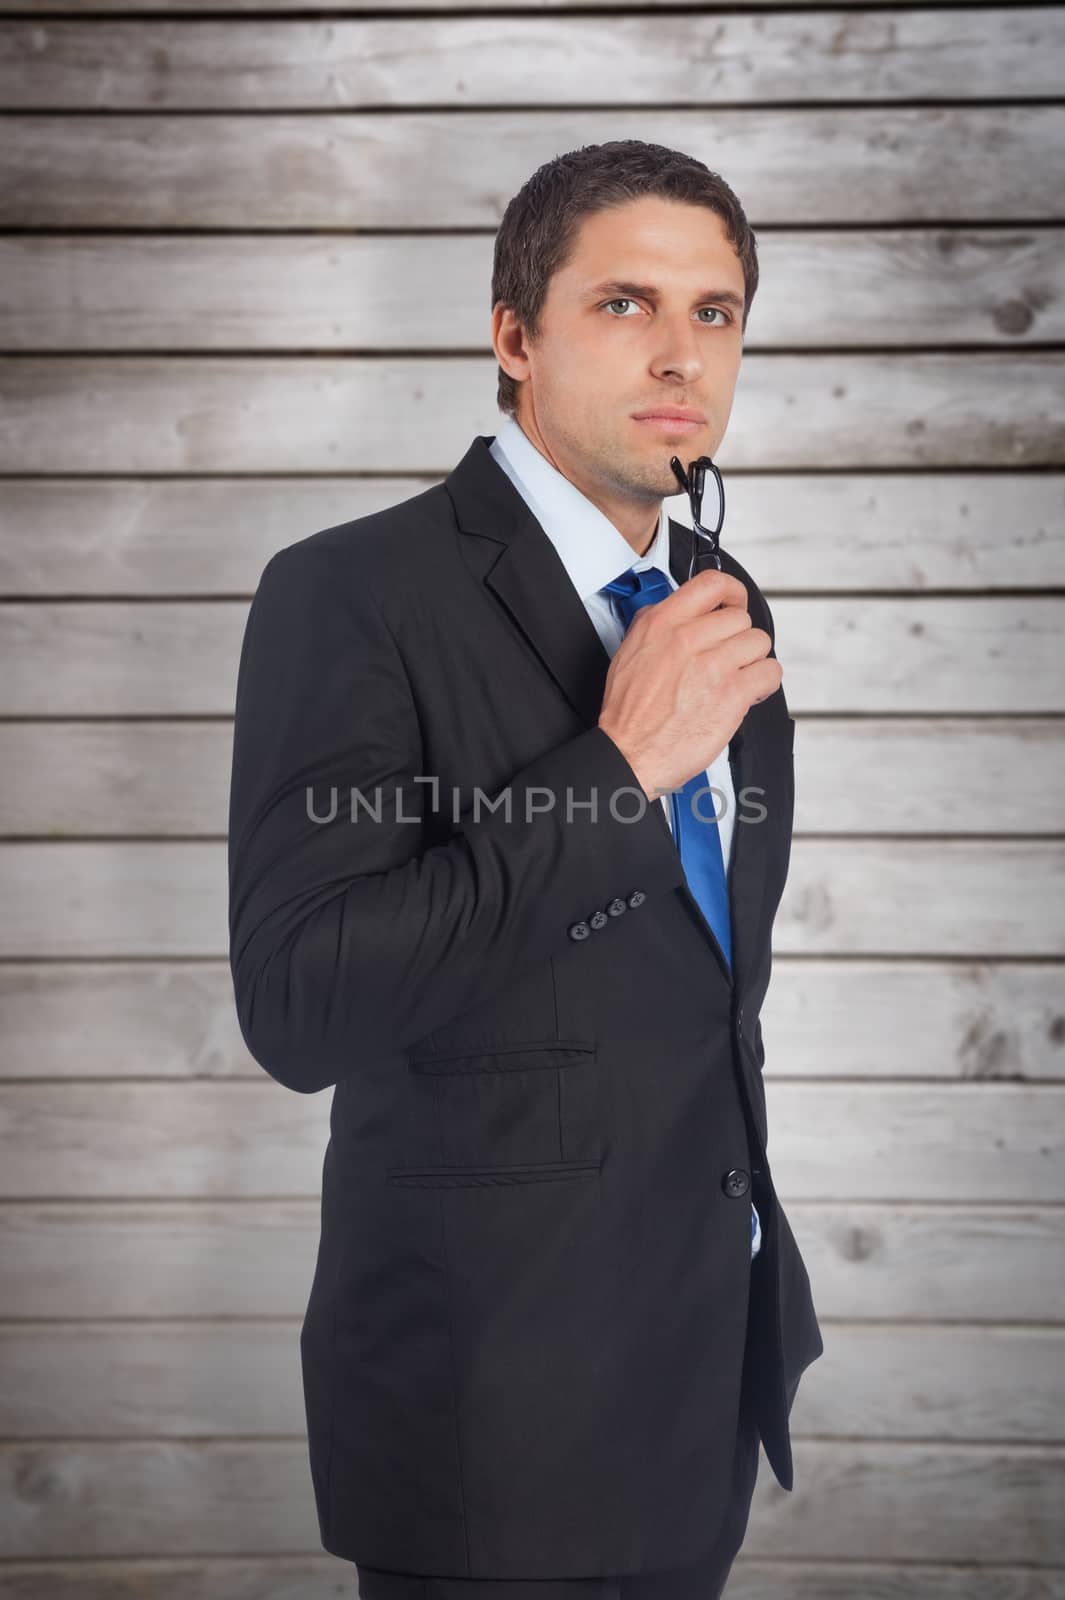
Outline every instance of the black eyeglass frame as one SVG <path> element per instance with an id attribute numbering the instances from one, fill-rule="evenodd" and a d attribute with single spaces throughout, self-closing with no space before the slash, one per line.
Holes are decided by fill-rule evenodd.
<path id="1" fill-rule="evenodd" d="M 671 458 L 670 465 L 689 501 L 693 524 L 692 552 L 688 576 L 689 580 L 698 570 L 710 565 L 719 570 L 722 566 L 718 543 L 725 516 L 725 493 L 720 471 L 710 457 L 705 455 L 691 461 L 686 472 L 677 455 Z M 708 467 L 714 475 L 718 491 L 718 517 L 714 530 L 707 529 L 701 521 L 702 503 L 705 474 Z"/>

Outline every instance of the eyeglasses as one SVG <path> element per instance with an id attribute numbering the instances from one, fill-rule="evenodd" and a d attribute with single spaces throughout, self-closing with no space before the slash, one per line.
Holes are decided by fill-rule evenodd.
<path id="1" fill-rule="evenodd" d="M 720 570 L 722 565 L 717 541 L 723 525 L 725 510 L 725 497 L 721 474 L 711 458 L 704 455 L 690 462 L 687 473 L 676 455 L 671 458 L 670 465 L 690 503 L 693 525 L 692 555 L 688 575 L 689 579 L 703 566 L 712 566 Z M 711 531 L 702 524 L 701 515 L 704 480 L 707 467 L 714 473 L 718 492 L 718 515 L 715 528 Z"/>

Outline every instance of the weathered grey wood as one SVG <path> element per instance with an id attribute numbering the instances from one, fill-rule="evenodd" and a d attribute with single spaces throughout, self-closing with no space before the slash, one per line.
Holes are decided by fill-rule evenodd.
<path id="1" fill-rule="evenodd" d="M 423 11 L 448 10 L 445 0 L 433 0 L 415 5 L 413 0 L 360 0 L 355 3 L 341 0 L 276 0 L 182 0 L 181 12 L 192 15 L 222 12 L 248 20 L 278 12 L 294 15 L 304 12 L 316 14 L 340 10 L 354 14 L 363 12 L 402 14 L 410 10 Z M 172 0 L 63 0 L 63 13 L 71 15 L 105 15 L 109 13 L 142 14 L 146 17 L 173 10 Z M 574 8 L 575 0 L 532 0 L 531 4 L 517 0 L 471 0 L 462 9 L 501 11 L 516 9 L 538 11 L 559 15 Z M 8 0 L 4 12 L 9 15 L 27 15 L 54 14 L 57 8 L 56 0 Z M 661 0 L 641 0 L 641 7 L 653 11 L 663 6 L 672 9 L 702 6 L 702 0 Z M 800 0 L 751 0 L 754 6 L 772 8 L 797 4 Z M 617 10 L 617 0 L 588 0 L 588 9 Z M 708 0 L 709 9 L 729 9 L 733 0 Z M 972 0 L 945 0 L 948 6 L 968 7 Z M 884 0 L 861 0 L 878 9 Z M 580 9 L 586 9 L 585 0 L 579 0 Z"/>
<path id="2" fill-rule="evenodd" d="M 320 1548 L 303 1441 L 56 1442 L 0 1445 L 0 1554 L 9 1558 L 234 1552 L 310 1553 Z M 745 1547 L 752 1557 L 787 1550 L 807 1558 L 884 1559 L 896 1554 L 899 1526 L 906 1527 L 910 1559 L 1028 1563 L 1034 1566 L 1065 1564 L 1065 1532 L 1058 1513 L 1065 1481 L 1065 1449 L 1048 1445 L 901 1443 L 805 1439 L 796 1441 L 794 1492 L 782 1495 L 768 1473 L 759 1475 Z"/>
<path id="3" fill-rule="evenodd" d="M 936 1199 L 951 1203 L 1009 1198 L 1022 1203 L 1065 1198 L 1065 1091 L 1058 1086 L 970 1084 L 966 1087 L 856 1082 L 835 1084 L 777 1081 L 766 1084 L 772 1147 L 768 1155 L 782 1193 L 806 1200 L 846 1198 L 904 1202 Z M 855 1049 L 854 1072 L 861 1072 L 860 1049 Z"/>
<path id="4" fill-rule="evenodd" d="M 0 362 L 5 425 L 0 437 L 0 471 L 43 474 L 114 473 L 417 471 L 442 476 L 463 456 L 475 435 L 498 432 L 495 358 L 277 358 L 49 357 L 11 356 Z M 745 356 L 726 437 L 716 458 L 723 471 L 775 468 L 1058 467 L 1065 458 L 1065 419 L 1059 399 L 1065 380 L 1065 355 L 1056 351 L 968 353 Z"/>
<path id="5" fill-rule="evenodd" d="M 318 1200 L 273 1200 L 0 1202 L 0 1293 L 20 1318 L 302 1317 L 313 1274 L 320 1210 Z M 1062 1215 L 1060 1206 L 964 1204 L 803 1203 L 781 1188 L 791 1224 L 809 1266 L 818 1312 L 830 1318 L 1050 1324 L 1065 1322 L 1065 1275 L 1048 1269 L 1061 1253 Z"/>
<path id="6" fill-rule="evenodd" d="M 989 598 L 942 599 L 903 596 L 897 600 L 825 597 L 782 597 L 772 604 L 786 699 L 796 712 L 1038 713 L 1060 711 L 1065 703 L 1065 682 L 1059 669 L 1062 631 L 1058 600 L 1045 596 L 1012 600 Z M 840 766 L 840 780 L 848 782 L 847 768 Z"/>
<path id="7" fill-rule="evenodd" d="M 1065 1453 L 1060 1446 L 895 1444 L 803 1439 L 796 1443 L 794 1491 L 782 1495 L 768 1472 L 759 1474 L 745 1547 L 750 1556 L 789 1553 L 814 1559 L 898 1556 L 901 1528 L 909 1560 L 948 1559 L 993 1563 L 1025 1560 L 1033 1565 L 1060 1564 L 1065 1546 L 1065 1525 L 1059 1515 L 1065 1483 Z"/>
<path id="8" fill-rule="evenodd" d="M 1002 956 L 1007 954 L 1040 957 L 1065 953 L 1065 845 L 999 840 L 992 849 L 983 843 L 949 840 L 854 840 L 804 839 L 792 847 L 790 874 L 774 930 L 774 949 L 796 953 Z"/>
<path id="9" fill-rule="evenodd" d="M 156 1199 L 131 1202 L 82 1202 L 0 1203 L 0 1296 L 14 1317 L 71 1319 L 129 1317 L 302 1316 L 311 1287 L 319 1234 L 320 1200 L 168 1202 Z M 1025 1317 L 1021 1275 L 1034 1272 L 1050 1213 L 1032 1215 L 1017 1250 L 1018 1270 L 1006 1272 L 1019 1294 L 1019 1320 Z M 1013 1209 L 1003 1216 L 1004 1227 L 1014 1230 Z"/>
<path id="10" fill-rule="evenodd" d="M 799 718 L 795 739 L 796 831 L 802 834 L 1042 834 L 1060 831 L 1065 780 L 1065 721 L 1057 717 L 984 717 L 872 718 L 812 715 Z M 0 812 L 6 836 L 39 838 L 224 834 L 227 830 L 233 723 L 225 721 L 32 721 L 0 723 Z M 782 643 L 778 656 L 787 669 L 789 654 Z"/>
<path id="11" fill-rule="evenodd" d="M 7 1199 L 131 1198 L 204 1199 L 313 1196 L 320 1189 L 322 1157 L 329 1134 L 330 1094 L 294 1095 L 263 1075 L 259 1082 L 9 1083 L 0 1085 L 0 1197 Z M 767 1085 L 772 1147 L 768 1155 L 781 1193 L 805 1200 L 1065 1202 L 1065 1088 L 1056 1085 L 815 1082 L 776 1080 Z M 857 1050 L 853 1072 L 862 1071 Z"/>
<path id="12" fill-rule="evenodd" d="M 821 1563 L 788 1557 L 750 1557 L 741 1550 L 729 1575 L 730 1600 L 853 1600 L 859 1595 L 866 1600 L 954 1600 L 1062 1600 L 1065 1595 L 1065 1572 L 1051 1569 L 1020 1569 L 998 1564 L 985 1568 L 908 1561 L 898 1565 L 855 1561 Z M 39 1600 L 34 1592 L 13 1600 Z M 166 1600 L 186 1600 L 180 1593 Z"/>
<path id="13" fill-rule="evenodd" d="M 1065 814 L 1065 723 L 1056 718 L 822 718 L 805 716 L 796 726 L 794 759 L 796 782 L 795 830 L 806 834 L 977 833 L 985 835 L 1060 832 Z M 780 655 L 787 671 L 788 651 L 782 643 Z"/>
<path id="14" fill-rule="evenodd" d="M 299 1319 L 275 1321 L 27 1322 L 0 1324 L 0 1356 L 6 1380 L 0 1394 L 0 1431 L 6 1439 L 237 1436 L 252 1438 L 304 1434 L 305 1420 L 298 1356 Z M 1060 1438 L 1064 1330 L 1059 1328 L 843 1322 L 822 1318 L 826 1352 L 804 1380 L 790 1418 L 795 1436 L 1056 1443 Z"/>
<path id="15" fill-rule="evenodd" d="M 118 1561 L 5 1563 L 0 1569 L 1 1600 L 116 1600 L 205 1600 L 334 1600 L 352 1587 L 332 1556 L 304 1557 L 151 1559 Z M 868 1600 L 948 1600 L 1065 1600 L 1065 1569 L 994 1566 L 982 1569 L 969 1565 L 848 1561 L 823 1563 L 784 1556 L 753 1558 L 740 1551 L 729 1577 L 729 1600 L 855 1600 L 856 1594 Z"/>
<path id="16" fill-rule="evenodd" d="M 1024 1203 L 1003 1208 L 945 1202 L 928 1211 L 918 1205 L 897 1203 L 887 1208 L 853 1199 L 838 1205 L 801 1204 L 784 1185 L 780 1190 L 810 1273 L 819 1312 L 862 1320 L 910 1318 L 917 1321 L 1061 1323 L 1065 1318 L 1065 1276 L 1050 1268 L 1062 1256 L 1063 1228 L 1061 1207 L 1042 1210 Z"/>
<path id="17" fill-rule="evenodd" d="M 766 1077 L 846 1077 L 856 1072 L 855 1037 L 861 1040 L 860 1070 L 865 1078 L 1060 1079 L 1065 1076 L 1065 986 L 1061 968 L 1055 962 L 968 962 L 795 958 L 777 954 L 762 1018 Z M 845 1014 L 853 1026 L 838 1026 Z"/>
<path id="18" fill-rule="evenodd" d="M 794 1407 L 796 1493 L 782 1496 L 764 1464 L 729 1600 L 1065 1600 L 1061 1407 L 1065 910 L 1061 646 L 1065 581 L 1065 109 L 1059 94 L 1062 6 L 869 8 L 675 15 L 533 1 L 404 18 L 406 0 L 302 7 L 302 0 L 189 0 L 179 22 L 160 0 L 15 0 L 0 34 L 0 99 L 10 110 L 0 147 L 0 474 L 0 861 L 0 1196 L 0 1304 L 0 1600 L 322 1600 L 355 1580 L 321 1552 L 306 1462 L 297 1337 L 314 1267 L 330 1096 L 295 1097 L 269 1081 L 239 1038 L 227 957 L 225 830 L 237 652 L 251 593 L 270 554 L 306 534 L 417 495 L 499 424 L 486 302 L 494 231 L 508 196 L 549 155 L 624 131 L 697 154 L 734 184 L 758 230 L 762 278 L 722 463 L 730 494 L 725 542 L 769 593 L 796 733 L 797 831 L 763 1020 L 773 1171 L 808 1265 L 827 1344 Z"/>
<path id="19" fill-rule="evenodd" d="M 337 1600 L 347 1589 L 351 1600 L 357 1595 L 334 1556 L 323 1553 L 316 1556 L 294 1557 L 147 1558 L 126 1560 L 5 1562 L 0 1565 L 0 1600 L 115 1600 L 118 1595 L 124 1600 Z M 1049 1589 L 1020 1588 L 1021 1582 L 1030 1583 L 1031 1575 L 1014 1573 L 1015 1587 L 1009 1590 L 974 1589 L 965 1600 L 1051 1600 Z M 934 1600 L 962 1600 L 958 1589 L 928 1591 Z M 865 1591 L 870 1600 L 898 1600 L 874 1584 Z M 789 1591 L 785 1600 L 800 1600 Z M 1048 1574 L 1042 1573 L 1039 1581 L 1049 1581 Z"/>
<path id="20" fill-rule="evenodd" d="M 618 137 L 615 111 L 529 110 L 274 114 L 248 120 L 247 115 L 10 115 L 0 147 L 0 226 L 29 228 L 496 228 L 508 199 L 540 164 L 562 151 Z M 986 104 L 977 106 L 769 108 L 726 110 L 633 108 L 624 113 L 625 136 L 685 150 L 727 176 L 753 224 L 1012 222 L 1063 221 L 1065 105 Z"/>
<path id="21" fill-rule="evenodd" d="M 226 235 L 15 235 L 0 239 L 0 275 L 6 286 L 0 313 L 0 347 L 12 352 L 120 350 L 490 350 L 490 320 L 485 298 L 492 278 L 492 235 L 277 236 L 264 251 L 261 238 Z M 760 280 L 745 336 L 745 350 L 864 346 L 1019 345 L 1065 339 L 1065 229 L 923 228 L 844 232 L 758 230 Z"/>
<path id="22" fill-rule="evenodd" d="M 106 595 L 238 595 L 250 597 L 268 560 L 277 550 L 318 530 L 364 516 L 414 497 L 438 480 L 430 473 L 422 477 L 375 477 L 147 479 L 12 478 L 5 481 L 0 499 L 0 595 Z M 1032 478 L 1025 499 L 1037 529 L 1056 517 L 1055 490 L 1065 497 L 1065 473 L 1055 485 L 1041 474 Z M 918 486 L 934 479 L 915 478 L 915 514 L 930 524 L 945 497 L 934 493 L 928 500 Z M 1016 479 L 1010 473 L 1002 487 L 1015 492 Z M 1036 489 L 1036 483 L 1050 485 L 1048 496 Z M 997 500 L 994 489 L 980 503 Z"/>
<path id="23" fill-rule="evenodd" d="M 0 102 L 12 110 L 315 110 L 528 104 L 557 106 L 774 103 L 1056 97 L 1061 91 L 1060 60 L 1065 50 L 1065 16 L 1053 6 L 1019 6 L 1006 9 L 840 12 L 774 17 L 769 28 L 758 15 L 652 16 L 618 14 L 605 29 L 600 17 L 516 17 L 269 22 L 250 29 L 243 20 L 226 23 L 77 21 L 10 25 L 0 33 Z"/>
<path id="24" fill-rule="evenodd" d="M 299 1318 L 275 1320 L 229 1320 L 26 1322 L 0 1324 L 0 1362 L 5 1376 L 0 1396 L 0 1432 L 6 1439 L 71 1438 L 303 1437 L 306 1426 L 299 1366 Z"/>
<path id="25" fill-rule="evenodd" d="M 346 1581 L 333 1556 L 304 1557 L 151 1559 L 118 1561 L 5 1563 L 0 1569 L 1 1600 L 114 1600 L 119 1593 L 126 1600 L 267 1600 L 336 1600 Z M 740 1551 L 729 1578 L 729 1600 L 855 1600 L 912 1600 L 916 1594 L 923 1600 L 1064 1600 L 1065 1569 L 911 1563 L 901 1565 L 855 1561 L 822 1563 L 785 1557 L 751 1558 Z"/>
<path id="26" fill-rule="evenodd" d="M 787 592 L 970 590 L 1065 588 L 1065 473 L 1006 472 L 837 472 L 826 474 L 728 472 L 724 546 L 741 560 L 771 598 Z M 148 479 L 8 478 L 0 498 L 0 596 L 250 595 L 272 553 L 322 528 L 357 519 L 411 498 L 439 480 L 429 473 L 423 478 L 367 477 Z M 670 516 L 691 526 L 685 498 L 671 495 L 666 502 Z M 503 419 L 488 423 L 491 437 Z"/>
<path id="27" fill-rule="evenodd" d="M 0 1084 L 0 1198 L 259 1198 L 312 1196 L 320 1190 L 323 1153 L 329 1137 L 330 1094 L 294 1095 L 261 1073 L 258 1081 L 168 1084 L 144 1083 Z"/>
<path id="28" fill-rule="evenodd" d="M 1058 666 L 1065 615 L 1065 600 L 1057 597 L 902 598 L 784 597 L 772 601 L 785 698 L 793 712 L 1016 715 L 1065 712 L 1065 682 Z M 7 602 L 0 604 L 0 654 L 9 666 L 0 684 L 0 713 L 11 716 L 232 716 L 241 643 L 250 606 L 244 601 Z M 857 754 L 842 750 L 840 780 L 849 781 L 843 761 L 854 764 Z"/>
<path id="29" fill-rule="evenodd" d="M 855 1072 L 852 1028 L 840 1028 L 836 1020 L 844 1009 L 862 1043 L 861 1074 L 865 1078 L 1062 1081 L 1065 1077 L 1065 982 L 1060 962 L 918 961 L 778 956 L 762 1017 L 766 1078 L 850 1078 Z M 221 958 L 204 961 L 35 962 L 28 960 L 0 963 L 0 1077 L 10 1080 L 61 1078 L 248 1079 L 263 1072 L 248 1052 L 237 1026 L 229 964 Z"/>
<path id="30" fill-rule="evenodd" d="M 215 722 L 0 722 L 0 809 L 5 836 L 113 836 L 226 834 L 233 737 L 231 720 Z"/>
<path id="31" fill-rule="evenodd" d="M 207 1079 L 260 1078 L 262 1069 L 249 1054 L 238 1028 L 229 963 L 219 958 L 211 961 L 83 963 L 0 962 L 0 1078 L 76 1077 Z"/>
<path id="32" fill-rule="evenodd" d="M 1065 1330 L 1057 1328 L 990 1327 L 888 1323 L 825 1322 L 825 1353 L 805 1376 L 791 1414 L 791 1427 L 799 1436 L 1035 1442 L 1060 1443 L 1064 1402 Z"/>
<path id="33" fill-rule="evenodd" d="M 805 839 L 794 841 L 789 877 L 774 930 L 774 949 L 781 954 L 1005 957 L 1065 955 L 1065 842 L 998 840 L 992 850 L 976 840 Z M 228 953 L 226 843 L 118 841 L 0 843 L 0 899 L 6 911 L 0 926 L 0 958 L 221 957 Z"/>
<path id="34" fill-rule="evenodd" d="M 113 1442 L 37 1442 L 30 1444 L 0 1444 L 0 1555 L 4 1558 L 228 1553 L 311 1553 L 321 1548 L 304 1440 L 234 1441 L 211 1439 L 203 1441 Z"/>

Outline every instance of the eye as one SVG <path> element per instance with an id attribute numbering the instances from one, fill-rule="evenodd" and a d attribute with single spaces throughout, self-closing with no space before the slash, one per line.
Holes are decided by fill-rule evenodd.
<path id="1" fill-rule="evenodd" d="M 718 320 L 714 322 L 708 322 L 703 325 L 709 326 L 725 326 L 731 324 L 733 318 L 720 307 L 708 306 L 699 309 L 712 313 Z M 636 306 L 637 302 L 631 298 L 622 296 L 614 298 L 604 303 L 602 309 L 624 305 Z M 623 320 L 624 316 L 617 319 Z"/>

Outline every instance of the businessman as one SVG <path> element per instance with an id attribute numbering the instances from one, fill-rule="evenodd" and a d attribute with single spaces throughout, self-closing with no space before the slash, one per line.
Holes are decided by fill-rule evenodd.
<path id="1" fill-rule="evenodd" d="M 476 439 L 445 480 L 399 505 L 301 538 L 266 563 L 248 616 L 237 682 L 229 829 L 230 955 L 239 1024 L 252 1055 L 279 1083 L 302 1094 L 333 1088 L 317 1264 L 300 1340 L 312 1480 L 323 1548 L 352 1563 L 364 1600 L 716 1600 L 745 1536 L 761 1444 L 783 1489 L 794 1486 L 788 1419 L 802 1371 L 823 1352 L 808 1276 L 769 1168 L 760 1012 L 770 978 L 772 924 L 787 875 L 793 811 L 792 731 L 767 601 L 732 553 L 690 577 L 694 534 L 663 507 L 679 489 L 669 461 L 715 454 L 727 428 L 758 271 L 754 237 L 734 192 L 699 161 L 657 145 L 621 140 L 564 154 L 537 171 L 508 205 L 495 242 L 491 325 L 502 427 Z"/>

